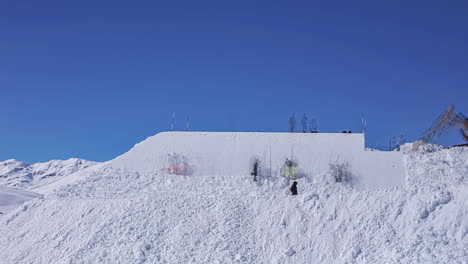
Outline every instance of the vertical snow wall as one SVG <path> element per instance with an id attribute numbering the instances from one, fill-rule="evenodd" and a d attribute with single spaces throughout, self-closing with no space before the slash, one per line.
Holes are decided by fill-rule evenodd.
<path id="1" fill-rule="evenodd" d="M 213 175 L 236 176 L 249 175 L 252 170 L 252 160 L 260 160 L 262 172 L 277 177 L 287 158 L 294 160 L 298 165 L 301 174 L 312 176 L 330 171 L 330 164 L 347 164 L 355 182 L 365 188 L 385 188 L 403 185 L 405 181 L 405 171 L 403 155 L 399 152 L 366 151 L 364 134 L 323 133 L 262 133 L 240 132 L 163 132 L 151 137 L 136 145 L 126 153 L 109 162 L 109 166 L 135 171 L 168 171 L 173 158 L 177 157 L 190 166 L 189 174 L 194 176 L 199 175 Z"/>

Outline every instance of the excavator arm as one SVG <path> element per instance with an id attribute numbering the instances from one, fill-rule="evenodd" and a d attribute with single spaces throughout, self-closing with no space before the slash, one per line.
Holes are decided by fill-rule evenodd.
<path id="1" fill-rule="evenodd" d="M 463 114 L 454 112 L 454 108 L 455 108 L 454 104 L 451 104 L 436 120 L 428 130 L 424 134 L 422 140 L 425 142 L 429 142 L 438 139 L 441 134 L 445 131 L 449 129 L 458 127 L 460 129 L 465 141 L 468 142 L 468 119 Z"/>

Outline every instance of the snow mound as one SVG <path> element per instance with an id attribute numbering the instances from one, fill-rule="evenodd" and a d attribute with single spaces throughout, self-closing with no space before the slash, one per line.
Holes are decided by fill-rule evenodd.
<path id="1" fill-rule="evenodd" d="M 64 179 L 57 189 L 49 192 L 42 198 L 29 201 L 0 218 L 0 259 L 6 263 L 279 263 L 365 263 L 465 263 L 468 256 L 466 249 L 468 229 L 468 186 L 467 182 L 468 148 L 449 149 L 433 152 L 412 152 L 404 155 L 406 167 L 406 183 L 397 187 L 362 190 L 344 182 L 336 183 L 328 170 L 298 179 L 298 196 L 290 196 L 289 189 L 290 182 L 278 175 L 260 174 L 258 182 L 254 182 L 249 174 L 208 174 L 176 175 L 161 169 L 154 146 L 146 143 L 136 146 L 132 151 L 106 164 L 78 172 L 75 180 Z M 233 149 L 225 149 L 218 154 L 225 157 Z M 194 143 L 192 153 L 199 152 Z M 210 143 L 204 148 L 215 148 Z M 207 164 L 206 168 L 217 171 Z"/>
<path id="2" fill-rule="evenodd" d="M 0 185 L 23 188 L 24 189 L 34 189 L 38 187 L 52 182 L 60 178 L 74 173 L 97 164 L 98 163 L 82 159 L 73 158 L 66 160 L 53 160 L 48 162 L 42 163 L 29 164 L 12 159 L 0 162 Z"/>
<path id="3" fill-rule="evenodd" d="M 468 178 L 468 148 L 464 147 L 454 147 L 456 148 L 444 149 L 434 152 L 422 152 L 416 151 L 410 152 L 405 155 L 405 159 L 407 174 L 407 182 L 408 188 L 414 188 L 427 189 L 431 191 L 435 191 L 453 186 L 463 186 L 467 184 Z M 420 165 L 424 163 L 424 167 Z"/>
<path id="4" fill-rule="evenodd" d="M 428 143 L 421 141 L 415 141 L 417 142 L 410 143 L 406 143 L 401 146 L 400 147 L 400 151 L 401 151 L 406 154 L 414 152 L 425 153 L 436 152 L 444 149 L 447 148 L 441 145 L 440 145 Z"/>

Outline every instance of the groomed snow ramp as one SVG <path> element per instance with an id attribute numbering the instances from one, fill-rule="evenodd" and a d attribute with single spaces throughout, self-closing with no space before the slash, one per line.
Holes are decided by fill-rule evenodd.
<path id="1" fill-rule="evenodd" d="M 250 174 L 252 170 L 252 160 L 260 160 L 262 174 L 280 177 L 280 172 L 287 158 L 297 163 L 300 175 L 311 176 L 329 172 L 331 164 L 345 164 L 350 173 L 355 184 L 367 189 L 372 188 L 386 188 L 404 185 L 405 179 L 405 171 L 403 155 L 399 152 L 365 151 L 365 139 L 363 134 L 326 133 L 264 133 L 242 132 L 164 132 L 148 138 L 127 152 L 108 163 L 113 167 L 142 172 L 156 171 L 169 172 L 173 169 L 171 165 L 176 159 L 184 164 L 185 168 L 177 168 L 181 173 L 192 176 L 205 175 L 240 176 Z"/>

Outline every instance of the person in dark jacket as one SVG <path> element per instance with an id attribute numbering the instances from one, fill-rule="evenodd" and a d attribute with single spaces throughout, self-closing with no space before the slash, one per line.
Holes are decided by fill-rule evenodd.
<path id="1" fill-rule="evenodd" d="M 294 181 L 291 187 L 290 186 L 290 190 L 292 194 L 293 195 L 298 195 L 297 186 L 297 181 Z"/>
<path id="2" fill-rule="evenodd" d="M 255 161 L 253 169 L 253 172 L 250 174 L 254 176 L 253 180 L 256 181 L 257 181 L 258 169 L 259 165 L 259 161 L 257 161 L 259 160 Z"/>

